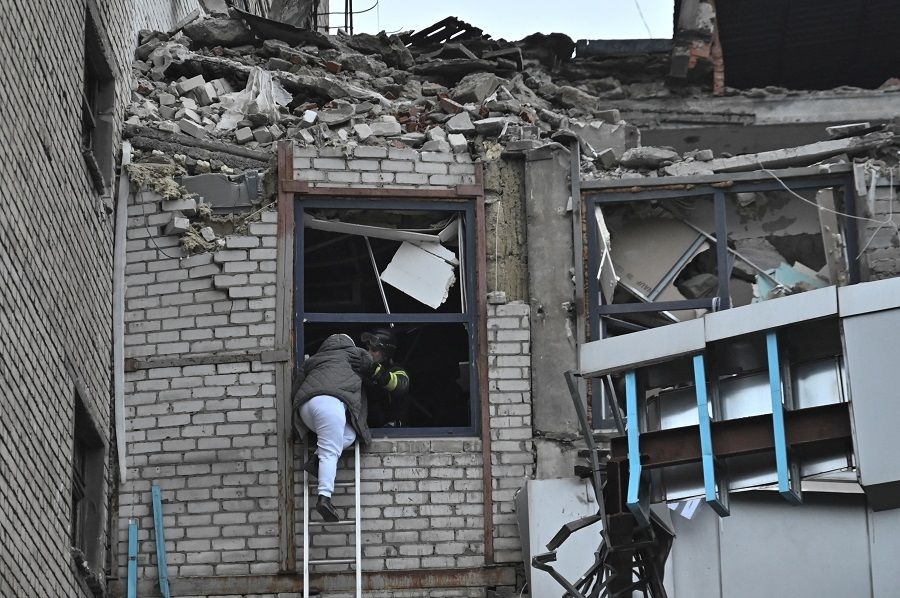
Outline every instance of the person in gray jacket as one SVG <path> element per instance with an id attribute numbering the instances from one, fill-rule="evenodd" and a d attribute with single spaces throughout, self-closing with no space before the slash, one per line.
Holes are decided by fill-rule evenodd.
<path id="1" fill-rule="evenodd" d="M 367 406 L 362 391 L 361 373 L 371 370 L 372 359 L 367 350 L 356 346 L 352 339 L 346 334 L 333 334 L 326 339 L 316 353 L 305 360 L 294 383 L 293 408 L 295 413 L 299 415 L 298 432 L 304 440 L 311 430 L 317 434 L 318 471 L 315 472 L 314 462 L 308 463 L 306 469 L 318 477 L 318 498 L 316 508 L 325 521 L 334 522 L 340 520 L 331 502 L 338 460 L 341 453 L 358 439 L 366 446 L 372 441 L 367 424 Z"/>

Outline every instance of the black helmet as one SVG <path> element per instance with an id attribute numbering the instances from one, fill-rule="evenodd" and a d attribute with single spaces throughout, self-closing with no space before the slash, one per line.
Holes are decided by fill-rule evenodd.
<path id="1" fill-rule="evenodd" d="M 385 359 L 390 359 L 394 354 L 397 348 L 397 341 L 396 336 L 393 331 L 387 328 L 378 328 L 361 334 L 361 342 L 368 348 L 375 350 L 381 351 Z"/>

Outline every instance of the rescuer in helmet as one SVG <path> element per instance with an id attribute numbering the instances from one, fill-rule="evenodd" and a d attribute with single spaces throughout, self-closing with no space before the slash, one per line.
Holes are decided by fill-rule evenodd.
<path id="1" fill-rule="evenodd" d="M 401 427 L 408 424 L 408 393 L 410 382 L 408 374 L 403 367 L 393 362 L 393 357 L 398 346 L 396 334 L 390 328 L 376 328 L 361 335 L 362 346 L 367 348 L 373 363 L 361 373 L 368 404 L 368 425 L 373 428 L 394 427 Z"/>

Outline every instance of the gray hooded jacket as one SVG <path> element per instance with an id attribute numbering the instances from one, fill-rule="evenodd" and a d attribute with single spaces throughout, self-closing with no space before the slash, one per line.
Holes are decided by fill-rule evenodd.
<path id="1" fill-rule="evenodd" d="M 371 441 L 371 435 L 367 425 L 367 407 L 362 396 L 362 381 L 358 371 L 371 365 L 372 360 L 367 350 L 356 346 L 351 338 L 345 334 L 333 334 L 324 341 L 319 350 L 305 361 L 293 385 L 293 408 L 295 424 L 301 437 L 305 438 L 309 430 L 299 416 L 299 408 L 306 402 L 317 395 L 329 395 L 340 399 L 346 406 L 349 420 L 362 443 L 367 446 Z"/>

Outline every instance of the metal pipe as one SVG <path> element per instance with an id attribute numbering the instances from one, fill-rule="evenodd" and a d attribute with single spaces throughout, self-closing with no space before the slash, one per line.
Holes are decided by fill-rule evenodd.
<path id="1" fill-rule="evenodd" d="M 113 320 L 112 324 L 113 350 L 113 382 L 116 443 L 120 483 L 126 481 L 127 474 L 126 459 L 125 401 L 125 358 L 124 345 L 125 323 L 125 271 L 127 262 L 126 249 L 128 199 L 130 195 L 130 181 L 125 167 L 131 162 L 131 144 L 128 140 L 122 142 L 122 154 L 115 224 L 113 291 Z"/>
<path id="2" fill-rule="evenodd" d="M 382 282 L 380 278 L 377 265 L 371 245 L 368 237 L 363 237 L 365 242 L 375 275 L 376 282 L 387 314 L 391 314 L 384 290 Z M 395 325 L 391 321 L 390 326 L 392 327 Z"/>

